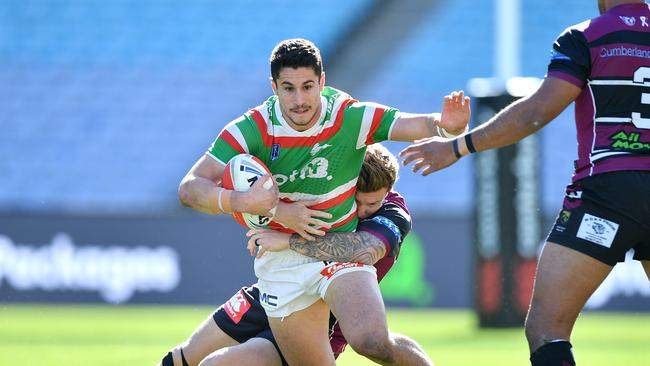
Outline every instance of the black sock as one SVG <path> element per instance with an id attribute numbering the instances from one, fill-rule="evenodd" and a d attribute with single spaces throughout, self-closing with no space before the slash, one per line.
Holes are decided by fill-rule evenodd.
<path id="1" fill-rule="evenodd" d="M 162 366 L 174 366 L 172 354 L 172 352 L 168 352 L 166 356 L 162 359 Z"/>
<path id="2" fill-rule="evenodd" d="M 570 342 L 562 340 L 560 341 L 555 341 L 544 344 L 543 346 L 539 348 L 530 356 L 531 366 L 575 366 L 576 364 L 571 351 L 572 346 Z"/>
<path id="3" fill-rule="evenodd" d="M 182 348 L 181 349 L 180 351 L 183 365 L 184 366 L 189 366 L 189 365 L 185 358 Z"/>

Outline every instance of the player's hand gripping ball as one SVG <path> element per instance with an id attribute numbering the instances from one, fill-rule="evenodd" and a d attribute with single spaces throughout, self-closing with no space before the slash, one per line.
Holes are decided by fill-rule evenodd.
<path id="1" fill-rule="evenodd" d="M 228 189 L 240 192 L 247 192 L 259 178 L 265 175 L 271 175 L 270 171 L 263 162 L 256 157 L 248 154 L 239 154 L 234 157 L 227 163 L 222 180 L 222 187 Z M 249 228 L 266 228 L 272 219 L 266 216 L 235 212 L 231 214 L 237 222 L 242 225 Z M 263 186 L 266 190 L 273 188 L 273 179 L 268 179 Z"/>

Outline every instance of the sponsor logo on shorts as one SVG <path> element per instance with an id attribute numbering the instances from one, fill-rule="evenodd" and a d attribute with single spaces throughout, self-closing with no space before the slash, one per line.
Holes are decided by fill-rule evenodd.
<path id="1" fill-rule="evenodd" d="M 277 304 L 278 296 L 263 292 L 260 297 L 260 302 L 272 307 L 276 307 L 279 305 Z"/>
<path id="2" fill-rule="evenodd" d="M 559 223 L 564 224 L 566 224 L 569 220 L 571 216 L 571 212 L 567 210 L 562 210 L 560 214 L 559 221 Z"/>
<path id="3" fill-rule="evenodd" d="M 242 289 L 236 294 L 224 304 L 224 309 L 228 315 L 235 324 L 238 324 L 241 320 L 246 312 L 251 308 L 251 305 L 244 294 Z"/>
<path id="4" fill-rule="evenodd" d="M 334 263 L 326 267 L 320 272 L 322 276 L 326 277 L 329 279 L 338 272 L 345 269 L 358 267 L 362 267 L 365 265 L 358 263 L 346 263 L 334 262 Z"/>
<path id="5" fill-rule="evenodd" d="M 588 214 L 585 214 L 583 218 L 577 233 L 577 237 L 594 243 L 605 247 L 610 248 L 618 229 L 619 224 L 613 222 L 605 219 Z"/>

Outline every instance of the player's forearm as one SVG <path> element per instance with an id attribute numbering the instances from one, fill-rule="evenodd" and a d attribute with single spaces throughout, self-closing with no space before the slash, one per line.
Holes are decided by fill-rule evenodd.
<path id="1" fill-rule="evenodd" d="M 242 199 L 237 199 L 238 192 L 224 189 L 220 187 L 215 183 L 205 178 L 194 176 L 187 176 L 180 184 L 178 192 L 180 203 L 197 211 L 209 214 L 218 214 L 234 212 L 243 212 Z M 218 196 L 221 189 L 221 197 Z"/>
<path id="2" fill-rule="evenodd" d="M 424 114 L 419 114 L 401 113 L 389 137 L 390 140 L 397 141 L 413 142 L 413 141 L 438 135 L 436 131 L 436 126 L 439 122 L 441 117 L 440 113 Z"/>
<path id="3" fill-rule="evenodd" d="M 295 234 L 290 237 L 289 242 L 289 248 L 299 253 L 319 260 L 345 262 L 353 262 L 371 265 L 375 263 L 384 256 L 386 252 L 386 248 L 383 242 L 375 236 L 369 233 L 361 231 L 352 233 L 329 233 L 322 237 L 318 237 L 313 241 L 308 241 Z"/>
<path id="4" fill-rule="evenodd" d="M 543 112 L 543 107 L 538 104 L 537 100 L 525 98 L 516 102 L 509 106 L 485 123 L 471 131 L 471 140 L 477 152 L 507 146 L 513 144 L 526 137 L 536 132 L 547 124 L 552 118 Z M 467 155 L 469 151 L 463 138 L 459 138 L 459 148 L 462 155 Z"/>

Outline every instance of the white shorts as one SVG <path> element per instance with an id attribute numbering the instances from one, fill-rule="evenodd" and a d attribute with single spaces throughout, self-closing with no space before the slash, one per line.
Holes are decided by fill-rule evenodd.
<path id="1" fill-rule="evenodd" d="M 262 258 L 255 260 L 255 273 L 259 280 L 258 284 L 260 291 L 260 301 L 268 317 L 284 317 L 308 307 L 324 297 L 329 286 L 335 278 L 348 272 L 364 271 L 376 274 L 376 268 L 372 266 L 355 263 L 326 262 L 302 255 L 292 250 L 288 249 L 281 252 L 266 252 Z"/>

